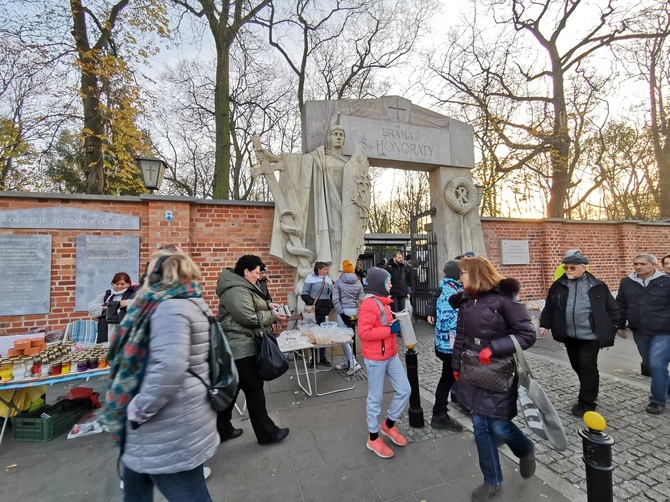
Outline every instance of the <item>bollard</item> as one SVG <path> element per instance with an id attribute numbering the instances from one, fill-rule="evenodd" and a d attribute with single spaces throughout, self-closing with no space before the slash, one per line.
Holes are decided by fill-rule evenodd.
<path id="1" fill-rule="evenodd" d="M 424 420 L 423 411 L 421 407 L 420 399 L 418 373 L 418 361 L 417 354 L 413 346 L 407 347 L 405 354 L 408 379 L 410 384 L 411 390 L 408 413 L 410 426 L 416 428 L 420 428 L 424 427 Z"/>
<path id="2" fill-rule="evenodd" d="M 595 412 L 585 412 L 584 421 L 588 428 L 577 432 L 583 440 L 583 458 L 586 468 L 587 498 L 588 502 L 613 502 L 612 474 L 613 469 L 612 462 L 612 447 L 614 440 L 607 434 L 603 432 L 606 426 L 606 421 L 601 415 Z"/>

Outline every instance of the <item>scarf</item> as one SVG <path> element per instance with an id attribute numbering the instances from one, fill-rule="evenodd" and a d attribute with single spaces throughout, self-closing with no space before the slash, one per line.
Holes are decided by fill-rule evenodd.
<path id="1" fill-rule="evenodd" d="M 126 420 L 126 412 L 128 404 L 139 391 L 147 362 L 150 336 L 150 320 L 158 305 L 163 301 L 174 298 L 186 298 L 203 297 L 199 282 L 192 282 L 187 285 L 177 282 L 170 284 L 159 283 L 154 285 L 134 301 L 119 327 L 117 335 L 110 345 L 108 355 L 110 367 L 110 383 L 106 396 L 106 401 L 100 416 L 99 421 L 107 426 L 113 435 L 116 445 L 120 447 L 122 452 L 125 444 Z"/>

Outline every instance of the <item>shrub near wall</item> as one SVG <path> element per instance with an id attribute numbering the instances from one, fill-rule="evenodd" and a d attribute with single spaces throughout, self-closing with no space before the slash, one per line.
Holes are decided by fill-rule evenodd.
<path id="1" fill-rule="evenodd" d="M 143 271 L 151 253 L 164 243 L 173 242 L 183 247 L 202 269 L 204 297 L 213 311 L 217 312 L 216 282 L 222 269 L 233 266 L 240 256 L 247 253 L 259 255 L 268 266 L 272 298 L 279 303 L 287 303 L 292 286 L 294 273 L 292 268 L 269 256 L 274 207 L 273 203 L 199 200 L 193 198 L 153 196 L 126 197 L 0 192 L 0 211 L 41 207 L 70 207 L 136 216 L 140 218 L 140 229 L 136 231 L 38 229 L 0 229 L 1 234 L 51 234 L 53 248 L 51 278 L 44 278 L 51 281 L 50 313 L 42 315 L 4 316 L 0 313 L 0 334 L 16 334 L 40 327 L 55 329 L 64 327 L 71 320 L 87 318 L 86 312 L 74 312 L 74 297 L 76 270 L 76 236 L 81 235 L 138 235 L 140 239 L 140 257 L 139 270 Z M 616 291 L 621 277 L 629 274 L 632 269 L 632 257 L 639 252 L 649 252 L 659 257 L 670 253 L 670 223 L 612 222 L 588 222 L 556 220 L 485 219 L 482 223 L 488 258 L 506 275 L 522 281 L 522 300 L 543 299 L 553 279 L 554 270 L 569 249 L 580 249 L 590 260 L 590 270 Z M 500 243 L 501 239 L 528 240 L 531 261 L 529 265 L 502 266 L 500 258 Z M 165 216 L 166 210 L 172 211 L 173 219 L 169 223 Z"/>

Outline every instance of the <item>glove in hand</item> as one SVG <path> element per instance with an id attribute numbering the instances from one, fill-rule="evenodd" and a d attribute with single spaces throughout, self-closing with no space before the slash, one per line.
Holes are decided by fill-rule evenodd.
<path id="1" fill-rule="evenodd" d="M 479 362 L 483 365 L 487 365 L 491 363 L 492 352 L 490 348 L 486 347 L 480 351 L 478 357 L 479 358 Z"/>
<path id="2" fill-rule="evenodd" d="M 390 327 L 391 329 L 391 333 L 400 334 L 400 332 L 399 321 L 395 320 L 391 325 Z"/>
<path id="3" fill-rule="evenodd" d="M 453 375 L 456 382 L 458 382 L 460 377 L 460 372 L 458 371 L 453 371 Z"/>

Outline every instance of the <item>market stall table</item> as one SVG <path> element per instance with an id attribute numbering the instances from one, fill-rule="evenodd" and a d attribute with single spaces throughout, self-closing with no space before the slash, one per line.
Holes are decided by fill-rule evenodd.
<path id="1" fill-rule="evenodd" d="M 326 392 L 319 393 L 318 388 L 318 374 L 320 373 L 332 371 L 334 365 L 327 369 L 318 369 L 316 364 L 313 365 L 312 371 L 314 382 L 314 390 L 312 390 L 310 372 L 307 363 L 308 357 L 306 351 L 313 350 L 317 350 L 321 348 L 331 348 L 331 361 L 332 359 L 332 349 L 345 343 L 353 344 L 353 338 L 345 342 L 339 341 L 335 343 L 315 344 L 308 342 L 296 343 L 287 345 L 282 343 L 281 335 L 278 340 L 280 350 L 285 353 L 292 353 L 298 385 L 310 397 L 314 394 L 321 396 L 354 389 L 356 384 L 356 377 L 352 378 L 353 385 L 339 388 Z M 301 372 L 299 366 L 301 360 L 304 372 Z M 306 384 L 302 384 L 304 376 Z"/>
<path id="2" fill-rule="evenodd" d="M 29 378 L 17 381 L 11 380 L 6 383 L 0 383 L 0 391 L 7 390 L 13 390 L 9 400 L 4 399 L 0 394 L 0 401 L 7 406 L 7 413 L 4 419 L 4 423 L 0 435 L 0 446 L 10 417 L 12 408 L 17 412 L 21 412 L 14 404 L 14 400 L 19 389 L 43 385 L 52 385 L 58 383 L 74 380 L 83 379 L 87 381 L 92 377 L 98 377 L 107 375 L 111 372 L 109 368 L 104 369 L 93 369 L 81 372 L 65 374 L 66 375 L 49 376 L 34 378 Z"/>

